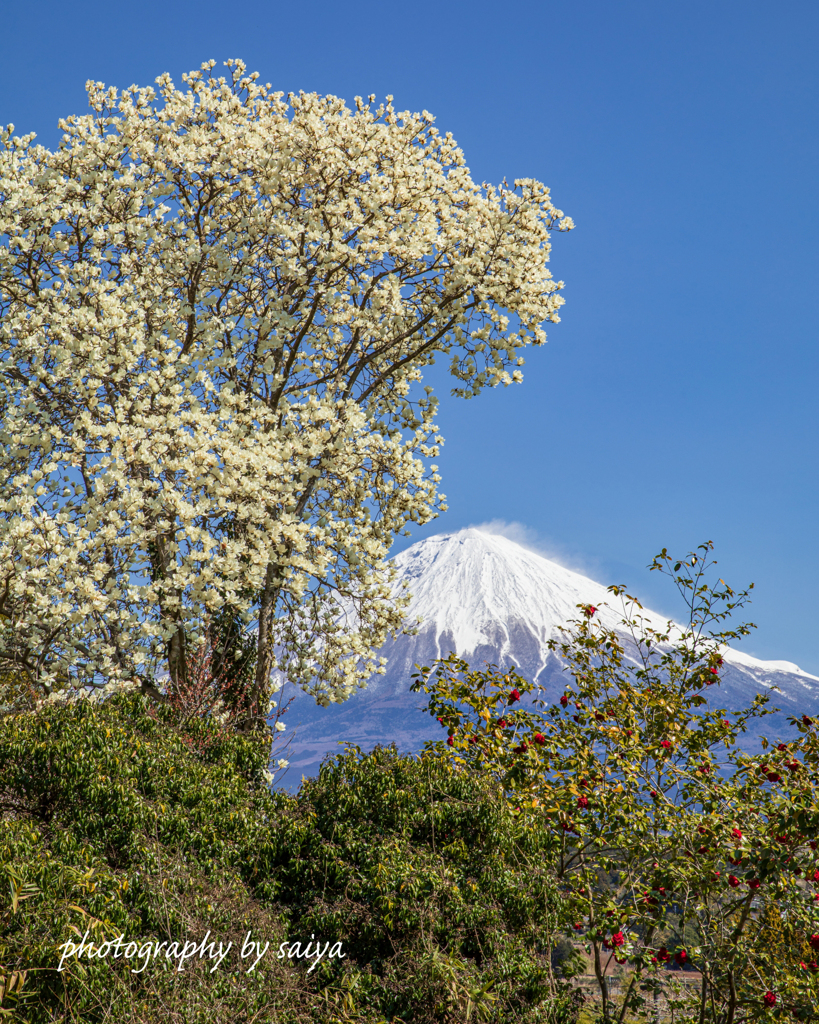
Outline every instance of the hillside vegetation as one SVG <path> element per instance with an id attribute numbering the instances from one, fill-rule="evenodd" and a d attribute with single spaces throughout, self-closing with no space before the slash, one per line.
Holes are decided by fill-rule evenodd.
<path id="1" fill-rule="evenodd" d="M 87 700 L 0 719 L 0 776 L 2 783 L 0 962 L 8 990 L 3 1008 L 34 1024 L 45 1022 L 230 1022 L 382 1021 L 431 1022 L 471 1020 L 564 1022 L 573 1018 L 566 983 L 553 979 L 548 955 L 559 899 L 543 865 L 536 839 L 519 829 L 513 812 L 490 781 L 478 782 L 433 753 L 414 760 L 383 749 L 366 756 L 352 750 L 328 764 L 293 797 L 266 789 L 267 745 L 199 720 L 180 725 L 140 696 L 122 694 L 97 703 Z M 189 958 L 182 971 L 162 954 L 139 972 L 137 959 L 63 956 L 67 940 L 103 942 L 124 933 L 133 942 L 200 940 L 208 933 L 234 948 L 215 970 L 209 958 Z M 324 943 L 342 943 L 343 956 L 313 960 L 277 956 L 281 943 L 306 945 L 312 936 Z M 271 946 L 254 972 L 237 954 L 248 932 Z"/>

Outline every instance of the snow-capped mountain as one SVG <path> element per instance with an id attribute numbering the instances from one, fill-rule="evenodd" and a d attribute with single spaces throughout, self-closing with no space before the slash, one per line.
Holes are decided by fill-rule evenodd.
<path id="1" fill-rule="evenodd" d="M 406 580 L 412 597 L 406 619 L 419 622 L 417 633 L 389 641 L 380 652 L 388 659 L 386 675 L 373 677 L 366 687 L 344 703 L 320 709 L 308 695 L 298 692 L 285 719 L 294 736 L 289 754 L 296 786 L 302 774 L 313 775 L 325 754 L 340 752 L 339 741 L 351 741 L 367 751 L 377 744 L 396 743 L 400 749 L 419 751 L 427 738 L 441 738 L 440 727 L 421 711 L 425 698 L 408 690 L 415 664 L 428 665 L 454 651 L 476 667 L 487 662 L 506 668 L 513 663 L 524 677 L 537 682 L 556 697 L 568 679 L 559 660 L 546 645 L 569 620 L 578 618 L 577 604 L 595 604 L 598 618 L 608 627 L 619 629 L 623 611 L 603 585 L 565 568 L 503 536 L 471 528 L 422 540 L 394 557 L 400 582 Z M 761 661 L 730 648 L 725 651 L 720 684 L 705 692 L 714 706 L 736 711 L 746 706 L 756 694 L 777 686 L 771 703 L 783 710 L 764 719 L 759 729 L 771 738 L 788 734 L 787 716 L 819 712 L 819 679 L 784 661 Z M 651 625 L 664 630 L 668 620 L 646 609 L 642 613 Z M 748 743 L 756 743 L 756 736 L 747 735 Z"/>

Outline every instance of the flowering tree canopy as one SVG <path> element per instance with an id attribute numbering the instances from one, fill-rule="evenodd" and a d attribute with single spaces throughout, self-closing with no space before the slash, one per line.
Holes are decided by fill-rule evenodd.
<path id="1" fill-rule="evenodd" d="M 151 677 L 166 663 L 172 681 L 183 676 L 187 649 L 199 640 L 213 615 L 228 614 L 257 634 L 256 695 L 266 694 L 274 668 L 325 701 L 344 698 L 377 668 L 373 652 L 402 622 L 401 604 L 392 600 L 386 558 L 390 542 L 411 521 L 426 522 L 443 506 L 437 492 L 435 398 L 418 390 L 424 368 L 446 353 L 459 396 L 520 379 L 521 349 L 545 341 L 544 322 L 557 322 L 562 286 L 548 272 L 549 230 L 572 228 L 540 182 L 524 179 L 497 188 L 475 184 L 452 137 L 437 132 L 430 117 L 358 100 L 351 110 L 338 97 L 274 93 L 232 60 L 227 78 L 213 76 L 213 61 L 185 77 L 185 92 L 162 75 L 154 88 L 115 89 L 88 83 L 91 114 L 62 121 L 63 141 L 53 153 L 8 128 L 0 134 L 0 654 L 46 693 L 67 683 Z"/>

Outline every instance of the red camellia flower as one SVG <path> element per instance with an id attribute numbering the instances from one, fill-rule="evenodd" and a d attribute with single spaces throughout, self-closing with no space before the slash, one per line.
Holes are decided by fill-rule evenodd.
<path id="1" fill-rule="evenodd" d="M 454 744 L 454 738 L 451 736 L 449 736 L 447 742 L 448 745 L 453 746 Z"/>
<path id="2" fill-rule="evenodd" d="M 777 1002 L 777 997 L 772 991 L 767 991 L 763 997 L 763 1001 L 767 1007 L 773 1007 Z"/>
<path id="3" fill-rule="evenodd" d="M 520 695 L 519 691 L 515 688 L 510 693 L 508 699 L 509 704 L 513 703 L 520 700 Z"/>
<path id="4" fill-rule="evenodd" d="M 577 798 L 577 806 L 584 809 L 588 806 L 589 802 L 587 797 L 584 795 Z"/>
<path id="5" fill-rule="evenodd" d="M 478 737 L 473 735 L 469 739 L 469 743 L 474 744 L 478 742 Z"/>
<path id="6" fill-rule="evenodd" d="M 540 733 L 536 733 L 534 736 L 534 741 L 539 745 L 545 745 L 546 739 L 544 735 Z"/>
<path id="7" fill-rule="evenodd" d="M 506 727 L 507 723 L 504 719 L 500 719 L 497 723 L 498 727 L 502 729 Z"/>
<path id="8" fill-rule="evenodd" d="M 596 712 L 594 716 L 596 721 L 601 721 L 605 720 L 605 716 L 604 714 L 600 712 Z"/>
<path id="9" fill-rule="evenodd" d="M 657 959 L 661 962 L 665 963 L 670 959 L 670 955 L 666 947 L 662 946 L 657 953 Z"/>
<path id="10" fill-rule="evenodd" d="M 675 954 L 674 959 L 678 966 L 683 966 L 688 960 L 688 953 L 684 950 L 680 950 Z"/>
<path id="11" fill-rule="evenodd" d="M 817 841 L 813 840 L 815 841 L 809 841 L 809 845 L 812 850 L 816 850 L 817 846 Z"/>
<path id="12" fill-rule="evenodd" d="M 653 798 L 657 798 L 658 794 L 657 791 L 651 789 L 650 794 L 652 797 Z"/>
<path id="13" fill-rule="evenodd" d="M 809 716 L 805 715 L 803 715 L 802 720 L 803 724 L 807 725 L 811 725 L 812 724 L 812 720 Z"/>
<path id="14" fill-rule="evenodd" d="M 784 751 L 788 749 L 788 745 L 784 743 L 780 743 L 777 747 L 778 751 Z"/>
<path id="15" fill-rule="evenodd" d="M 611 941 L 611 945 L 616 948 L 624 944 L 625 938 L 621 930 L 612 934 Z"/>
<path id="16" fill-rule="evenodd" d="M 597 610 L 596 606 L 591 605 L 587 605 L 584 609 L 584 614 L 589 618 L 593 616 Z"/>
<path id="17" fill-rule="evenodd" d="M 759 888 L 761 884 L 761 880 L 757 878 L 753 878 L 747 882 L 750 889 L 755 890 Z"/>
<path id="18" fill-rule="evenodd" d="M 772 771 L 767 773 L 767 778 L 769 782 L 774 783 L 781 781 L 781 776 L 777 773 Z"/>
<path id="19" fill-rule="evenodd" d="M 811 935 L 808 941 L 810 946 L 814 950 L 819 950 L 819 934 L 815 934 Z"/>
<path id="20" fill-rule="evenodd" d="M 722 723 L 723 727 L 728 728 L 730 727 L 730 721 L 728 720 L 722 720 Z"/>
<path id="21" fill-rule="evenodd" d="M 735 827 L 732 831 L 731 834 L 735 839 L 740 840 L 743 838 L 743 833 L 739 828 Z"/>
<path id="22" fill-rule="evenodd" d="M 568 698 L 565 694 L 560 697 L 560 703 L 563 707 L 567 706 L 568 702 Z"/>
<path id="23" fill-rule="evenodd" d="M 672 746 L 671 742 L 667 740 L 663 740 L 662 742 L 661 740 L 661 746 L 665 749 L 670 749 Z"/>
<path id="24" fill-rule="evenodd" d="M 582 922 L 576 922 L 574 925 L 575 930 L 582 930 L 583 926 Z"/>
<path id="25" fill-rule="evenodd" d="M 728 878 L 729 885 L 734 888 L 740 884 L 737 877 L 733 875 L 729 875 Z"/>
<path id="26" fill-rule="evenodd" d="M 440 724 L 443 724 L 443 719 L 442 717 L 438 717 L 437 720 Z"/>

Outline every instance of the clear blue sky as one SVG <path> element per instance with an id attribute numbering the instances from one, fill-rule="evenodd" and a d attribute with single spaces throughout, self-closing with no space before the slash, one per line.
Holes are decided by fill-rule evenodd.
<path id="1" fill-rule="evenodd" d="M 553 237 L 553 273 L 566 282 L 563 322 L 549 330 L 549 345 L 528 355 L 523 385 L 491 392 L 469 403 L 443 400 L 440 425 L 448 443 L 440 460 L 450 510 L 416 537 L 495 519 L 523 523 L 546 548 L 605 582 L 626 582 L 659 611 L 678 611 L 670 593 L 643 568 L 660 546 L 682 551 L 713 538 L 723 576 L 732 584 L 757 583 L 750 615 L 760 627 L 742 648 L 762 658 L 786 658 L 819 675 L 817 600 L 819 467 L 817 463 L 817 302 L 819 5 L 814 2 L 575 0 L 568 2 L 289 2 L 43 2 L 25 5 L 6 1 L 0 31 L 0 119 L 55 145 L 58 117 L 85 110 L 84 82 L 91 78 L 121 87 L 196 68 L 205 60 L 239 57 L 279 90 L 329 92 L 345 97 L 393 93 L 400 108 L 429 109 L 457 139 L 477 180 L 535 176 L 551 187 L 557 205 L 576 220 L 577 231 Z"/>

